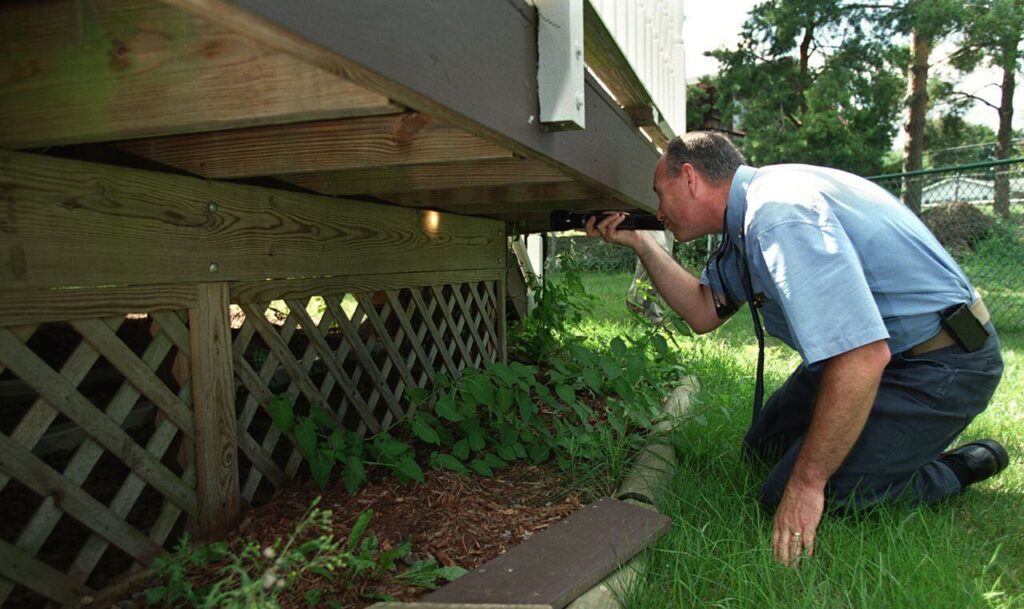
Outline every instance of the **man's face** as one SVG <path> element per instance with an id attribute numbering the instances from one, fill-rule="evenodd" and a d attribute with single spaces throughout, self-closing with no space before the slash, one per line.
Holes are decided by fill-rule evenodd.
<path id="1" fill-rule="evenodd" d="M 688 241 L 701 235 L 697 221 L 698 203 L 692 196 L 693 189 L 688 181 L 696 178 L 692 169 L 685 165 L 679 175 L 675 177 L 669 176 L 666 157 L 662 157 L 656 167 L 654 177 L 654 189 L 659 199 L 657 217 L 665 223 L 666 229 L 670 230 L 678 241 Z"/>

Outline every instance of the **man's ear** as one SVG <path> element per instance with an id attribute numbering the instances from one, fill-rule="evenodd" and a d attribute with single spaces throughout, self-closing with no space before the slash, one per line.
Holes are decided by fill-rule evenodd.
<path id="1" fill-rule="evenodd" d="M 680 177 L 683 179 L 683 185 L 686 190 L 687 195 L 692 198 L 695 197 L 700 186 L 699 181 L 699 175 L 691 163 L 684 163 L 681 167 Z"/>

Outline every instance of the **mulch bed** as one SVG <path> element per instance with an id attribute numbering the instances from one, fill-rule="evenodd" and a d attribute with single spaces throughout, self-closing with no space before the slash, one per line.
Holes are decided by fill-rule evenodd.
<path id="1" fill-rule="evenodd" d="M 568 490 L 566 480 L 555 464 L 529 465 L 521 462 L 497 473 L 492 479 L 443 471 L 427 471 L 425 483 L 404 486 L 392 479 L 384 479 L 370 484 L 351 497 L 340 484 L 322 490 L 311 484 L 286 489 L 266 505 L 249 511 L 229 541 L 234 548 L 239 546 L 243 538 L 255 539 L 264 546 L 287 536 L 308 509 L 314 498 L 321 497 L 319 508 L 332 511 L 335 537 L 345 539 L 360 513 L 368 509 L 376 512 L 369 528 L 378 537 L 382 548 L 388 549 L 411 537 L 413 550 L 406 562 L 433 557 L 444 566 L 457 565 L 471 570 L 499 555 L 543 529 L 577 511 L 581 506 L 581 497 L 578 492 Z M 280 596 L 282 608 L 307 607 L 303 594 L 309 590 L 323 590 L 323 602 L 336 599 L 345 607 L 362 609 L 385 595 L 404 601 L 411 601 L 427 593 L 428 589 L 387 581 L 358 582 L 346 591 L 314 574 Z M 220 564 L 194 572 L 193 582 L 213 582 Z M 140 591 L 129 601 L 122 601 L 121 607 L 147 607 Z"/>

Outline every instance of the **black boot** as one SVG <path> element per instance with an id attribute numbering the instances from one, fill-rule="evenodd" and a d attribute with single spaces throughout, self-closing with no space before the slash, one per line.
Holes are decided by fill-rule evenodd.
<path id="1" fill-rule="evenodd" d="M 938 460 L 948 466 L 954 473 L 964 487 L 989 478 L 999 473 L 1008 466 L 1009 460 L 1007 452 L 1003 446 L 993 439 L 982 439 L 964 445 L 960 447 L 942 454 Z"/>

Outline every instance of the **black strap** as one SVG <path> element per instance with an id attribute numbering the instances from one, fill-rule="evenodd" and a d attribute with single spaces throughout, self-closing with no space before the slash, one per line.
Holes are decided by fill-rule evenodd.
<path id="1" fill-rule="evenodd" d="M 758 311 L 760 304 L 755 297 L 752 286 L 752 281 L 748 263 L 746 259 L 744 246 L 739 256 L 742 269 L 741 276 L 745 294 L 752 316 L 755 334 L 758 342 L 758 355 L 751 425 L 756 424 L 760 416 L 763 405 L 764 382 L 763 378 L 765 349 L 764 332 Z M 742 232 L 739 238 L 743 239 Z"/>

